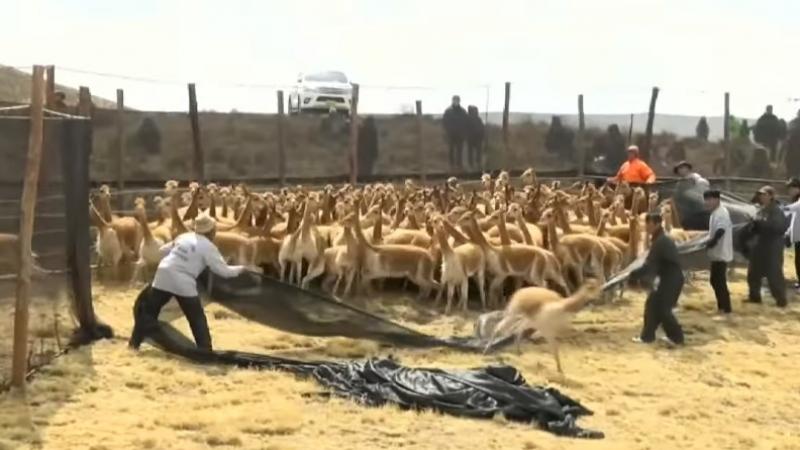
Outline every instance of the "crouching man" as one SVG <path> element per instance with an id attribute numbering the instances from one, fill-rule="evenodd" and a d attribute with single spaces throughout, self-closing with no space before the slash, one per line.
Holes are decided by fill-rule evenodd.
<path id="1" fill-rule="evenodd" d="M 206 214 L 201 214 L 194 221 L 193 232 L 184 233 L 161 248 L 162 254 L 167 253 L 158 266 L 152 285 L 147 288 L 148 292 L 138 298 L 134 306 L 134 327 L 129 343 L 130 348 L 138 349 L 144 339 L 158 327 L 158 317 L 161 310 L 171 298 L 175 298 L 188 321 L 198 348 L 212 350 L 211 339 L 206 319 L 197 289 L 197 277 L 207 268 L 215 274 L 225 278 L 236 277 L 245 270 L 244 266 L 229 266 L 213 242 L 216 231 L 216 221 Z"/>

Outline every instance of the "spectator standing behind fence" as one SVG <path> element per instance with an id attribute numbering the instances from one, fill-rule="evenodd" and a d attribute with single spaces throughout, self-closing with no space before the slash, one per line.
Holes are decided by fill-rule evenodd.
<path id="1" fill-rule="evenodd" d="M 787 139 L 784 145 L 785 151 L 785 158 L 784 158 L 787 174 L 791 177 L 796 177 L 800 176 L 800 111 L 798 111 L 797 117 L 789 123 L 787 133 Z"/>
<path id="2" fill-rule="evenodd" d="M 763 145 L 769 149 L 769 161 L 775 161 L 776 157 L 777 146 L 780 139 L 781 129 L 780 121 L 773 113 L 773 109 L 772 105 L 768 105 L 765 112 L 757 121 L 754 127 L 753 132 L 755 141 Z"/>
<path id="3" fill-rule="evenodd" d="M 485 140 L 485 126 L 479 114 L 478 108 L 471 104 L 468 108 L 467 147 L 468 145 L 468 163 L 473 170 L 481 170 L 483 165 L 483 148 Z"/>
<path id="4" fill-rule="evenodd" d="M 374 118 L 371 116 L 367 116 L 359 127 L 357 146 L 358 167 L 359 175 L 372 175 L 374 164 L 378 157 L 378 135 Z"/>
<path id="5" fill-rule="evenodd" d="M 655 174 L 651 168 L 639 156 L 639 147 L 635 145 L 630 145 L 627 150 L 628 160 L 622 164 L 616 176 L 608 178 L 608 182 L 616 183 L 624 181 L 630 183 L 645 184 L 654 183 L 656 179 Z"/>
<path id="6" fill-rule="evenodd" d="M 468 114 L 460 104 L 460 97 L 456 95 L 452 97 L 452 105 L 445 110 L 443 118 L 443 124 L 448 144 L 450 169 L 454 171 L 461 171 L 463 149 L 468 123 Z"/>
<path id="7" fill-rule="evenodd" d="M 708 141 L 710 131 L 709 126 L 707 122 L 707 118 L 703 115 L 699 120 L 696 127 L 696 138 L 704 142 Z"/>
<path id="8" fill-rule="evenodd" d="M 593 147 L 593 153 L 595 158 L 602 157 L 604 161 L 603 168 L 606 171 L 611 172 L 616 170 L 626 161 L 625 140 L 616 124 L 612 124 L 607 128 L 607 132 L 594 140 Z"/>
<path id="9" fill-rule="evenodd" d="M 573 156 L 573 144 L 574 134 L 568 128 L 564 127 L 559 116 L 552 116 L 551 124 L 546 137 L 545 145 L 547 150 L 551 153 L 555 153 L 560 157 L 572 160 Z"/>

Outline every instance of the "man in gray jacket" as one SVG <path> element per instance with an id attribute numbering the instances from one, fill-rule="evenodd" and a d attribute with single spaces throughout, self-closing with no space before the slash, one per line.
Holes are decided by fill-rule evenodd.
<path id="1" fill-rule="evenodd" d="M 748 303 L 761 303 L 761 284 L 763 276 L 767 278 L 770 291 L 778 307 L 786 307 L 787 301 L 783 265 L 784 237 L 787 226 L 787 220 L 776 199 L 775 189 L 770 186 L 764 186 L 757 191 L 755 199 L 761 207 L 750 224 L 751 232 L 755 237 L 755 242 L 749 256 L 747 279 L 749 290 Z"/>

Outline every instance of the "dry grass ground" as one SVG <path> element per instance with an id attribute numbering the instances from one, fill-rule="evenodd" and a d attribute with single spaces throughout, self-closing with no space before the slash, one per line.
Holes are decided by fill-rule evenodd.
<path id="1" fill-rule="evenodd" d="M 488 357 L 445 350 L 414 350 L 383 348 L 369 342 L 301 337 L 274 331 L 247 321 L 212 303 L 206 307 L 216 346 L 302 358 L 356 358 L 390 353 L 411 366 L 472 367 L 502 360 L 521 369 L 531 384 L 554 384 L 595 410 L 595 416 L 582 419 L 581 424 L 606 432 L 605 440 L 586 441 L 558 438 L 526 426 L 504 422 L 461 419 L 427 412 L 419 413 L 388 407 L 370 410 L 344 399 L 329 399 L 313 395 L 322 391 L 317 384 L 282 373 L 193 365 L 146 346 L 139 354 L 128 350 L 125 343 L 130 327 L 134 291 L 96 287 L 96 307 L 101 317 L 112 324 L 120 337 L 74 351 L 48 367 L 30 383 L 26 398 L 9 394 L 0 398 L 0 449 L 33 448 L 58 449 L 346 449 L 409 448 L 470 449 L 475 448 L 540 449 L 800 449 L 800 307 L 795 299 L 788 311 L 778 311 L 768 296 L 762 306 L 740 304 L 746 288 L 741 270 L 731 283 L 736 314 L 730 321 L 713 321 L 714 299 L 703 273 L 684 291 L 679 316 L 687 331 L 688 347 L 679 350 L 633 344 L 630 339 L 639 329 L 643 292 L 629 292 L 614 304 L 595 305 L 577 316 L 575 326 L 562 347 L 567 380 L 559 382 L 552 359 L 541 345 L 525 344 L 521 357 L 511 353 Z M 413 305 L 410 300 L 395 298 L 372 302 L 371 309 L 433 334 L 470 333 L 473 316 L 441 318 L 426 306 Z M 173 304 L 164 315 L 180 316 Z M 186 323 L 181 317 L 176 323 L 188 334 Z"/>

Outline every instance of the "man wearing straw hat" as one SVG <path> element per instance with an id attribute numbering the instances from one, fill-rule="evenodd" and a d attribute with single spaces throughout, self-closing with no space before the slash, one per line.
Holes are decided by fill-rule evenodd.
<path id="1" fill-rule="evenodd" d="M 134 306 L 135 325 L 129 343 L 130 348 L 138 349 L 145 337 L 158 327 L 158 317 L 161 310 L 171 298 L 175 298 L 188 321 L 198 348 L 211 350 L 211 338 L 206 319 L 197 289 L 197 277 L 207 268 L 215 274 L 225 278 L 234 278 L 245 270 L 244 266 L 228 266 L 213 241 L 216 231 L 216 221 L 206 214 L 201 214 L 195 218 L 193 225 L 194 232 L 185 233 L 161 248 L 162 254 L 167 253 L 159 264 L 153 282 L 144 295 L 140 295 Z"/>

